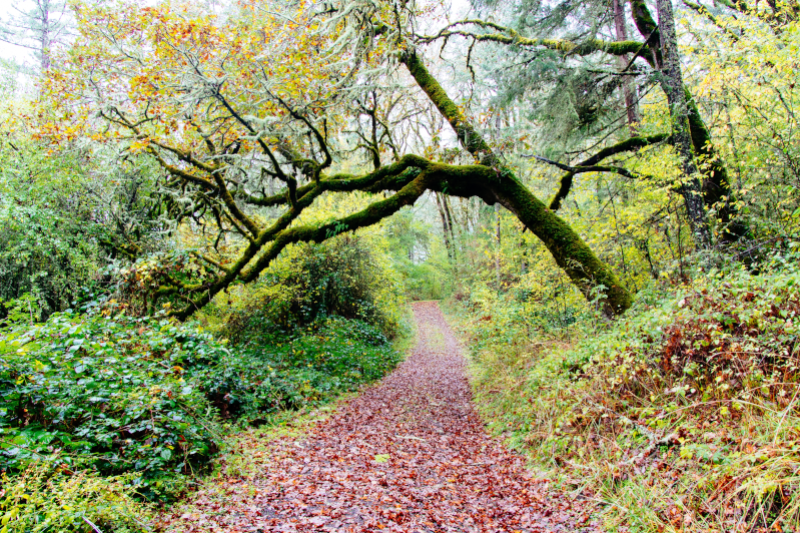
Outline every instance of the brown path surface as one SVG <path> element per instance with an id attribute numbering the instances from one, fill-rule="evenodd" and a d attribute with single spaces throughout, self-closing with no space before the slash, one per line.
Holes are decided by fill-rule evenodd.
<path id="1" fill-rule="evenodd" d="M 238 504 L 192 516 L 173 517 L 171 531 L 279 532 L 312 531 L 366 532 L 561 532 L 594 531 L 587 523 L 588 508 L 548 489 L 547 484 L 530 477 L 522 458 L 507 451 L 497 439 L 489 437 L 471 404 L 462 351 L 435 302 L 421 302 L 413 306 L 419 332 L 417 347 L 395 372 L 341 408 L 336 414 L 313 430 L 306 440 L 284 448 L 260 479 L 248 483 L 248 492 L 236 488 Z"/>

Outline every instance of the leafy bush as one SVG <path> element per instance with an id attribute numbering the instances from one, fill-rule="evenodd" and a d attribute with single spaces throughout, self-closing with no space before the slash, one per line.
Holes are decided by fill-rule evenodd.
<path id="1" fill-rule="evenodd" d="M 354 390 L 362 383 L 379 379 L 399 362 L 400 357 L 380 330 L 364 322 L 332 317 L 296 331 L 289 336 L 274 335 L 265 330 L 260 334 L 253 328 L 247 341 L 237 347 L 237 354 L 215 368 L 210 368 L 199 377 L 202 388 L 216 400 L 228 416 L 239 416 L 256 423 L 267 414 L 284 409 L 294 409 L 324 400 L 342 392 Z"/>
<path id="2" fill-rule="evenodd" d="M 74 301 L 96 297 L 98 292 L 108 290 L 106 277 L 103 272 L 113 259 L 131 259 L 146 250 L 159 247 L 164 234 L 172 227 L 159 217 L 165 208 L 163 200 L 154 191 L 158 173 L 152 163 L 138 157 L 126 157 L 121 161 L 116 151 L 100 148 L 91 152 L 73 149 L 62 151 L 34 140 L 24 132 L 28 129 L 27 123 L 16 132 L 13 126 L 15 119 L 9 119 L 0 148 L 0 328 L 5 323 L 42 321 L 52 313 L 74 307 Z"/>
<path id="3" fill-rule="evenodd" d="M 240 292 L 231 312 L 219 304 L 209 310 L 209 314 L 227 315 L 224 333 L 235 341 L 242 340 L 244 332 L 269 330 L 273 332 L 289 332 L 330 316 L 336 316 L 362 321 L 377 327 L 387 336 L 394 336 L 400 330 L 400 308 L 404 300 L 398 284 L 372 251 L 357 237 L 345 235 L 322 244 L 298 244 L 279 259 L 264 273 L 254 289 Z"/>
<path id="4" fill-rule="evenodd" d="M 258 423 L 277 410 L 298 408 L 327 400 L 362 383 L 380 378 L 400 359 L 380 330 L 363 322 L 335 317 L 308 325 L 290 335 L 253 331 L 247 341 L 232 349 L 196 326 L 155 318 L 135 318 L 96 311 L 86 315 L 56 314 L 45 323 L 31 328 L 18 328 L 0 339 L 0 458 L 6 471 L 20 473 L 33 463 L 59 462 L 74 470 L 90 468 L 106 476 L 135 472 L 134 481 L 147 498 L 164 496 L 181 474 L 188 474 L 203 466 L 219 450 L 221 418 Z"/>
<path id="5" fill-rule="evenodd" d="M 208 460 L 217 448 L 208 418 L 213 418 L 212 408 L 201 392 L 188 379 L 186 366 L 201 356 L 217 359 L 228 350 L 210 336 L 192 328 L 154 319 L 136 319 L 124 316 L 57 314 L 40 326 L 20 329 L 0 339 L 0 426 L 3 430 L 0 453 L 7 468 L 19 471 L 33 461 L 57 452 L 69 453 L 63 460 L 77 467 L 91 467 L 106 475 L 135 471 L 154 491 L 159 485 L 155 481 L 170 472 L 184 472 Z"/>
<path id="6" fill-rule="evenodd" d="M 60 210 L 37 206 L 19 206 L 10 201 L 0 201 L 0 318 L 7 318 L 14 308 L 19 308 L 22 317 L 26 322 L 39 321 L 54 312 L 67 308 L 71 300 L 92 283 L 91 273 L 97 269 L 96 256 L 98 251 L 96 242 L 86 238 L 86 221 L 82 221 L 73 216 L 64 216 Z"/>
<path id="7" fill-rule="evenodd" d="M 743 269 L 705 272 L 690 285 L 640 295 L 637 306 L 613 324 L 583 322 L 575 327 L 572 346 L 557 341 L 531 342 L 528 337 L 492 339 L 495 329 L 494 319 L 471 318 L 468 328 L 482 343 L 474 359 L 476 392 L 484 411 L 498 430 L 513 432 L 512 442 L 568 480 L 579 479 L 611 504 L 606 518 L 615 523 L 622 519 L 637 532 L 673 528 L 695 531 L 771 528 L 793 530 L 800 526 L 800 483 L 795 470 L 800 457 L 800 406 L 797 392 L 800 385 L 800 291 L 800 274 L 796 254 L 791 254 L 755 275 Z"/>
<path id="8" fill-rule="evenodd" d="M 54 471 L 43 464 L 27 467 L 20 475 L 10 478 L 4 474 L 0 480 L 3 488 L 0 498 L 0 529 L 3 533 L 86 533 L 94 530 L 93 525 L 103 531 L 119 533 L 137 533 L 150 530 L 146 524 L 150 510 L 142 503 L 135 501 L 130 482 L 132 476 L 102 478 L 91 472 Z"/>

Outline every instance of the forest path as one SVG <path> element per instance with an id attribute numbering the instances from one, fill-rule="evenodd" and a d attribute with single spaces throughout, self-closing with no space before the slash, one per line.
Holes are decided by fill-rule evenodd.
<path id="1" fill-rule="evenodd" d="M 237 503 L 191 516 L 174 517 L 170 531 L 277 532 L 489 532 L 571 532 L 596 530 L 588 521 L 589 507 L 549 490 L 545 481 L 537 480 L 526 471 L 523 458 L 507 451 L 499 440 L 488 436 L 473 406 L 461 348 L 435 302 L 421 302 L 413 305 L 419 335 L 415 349 L 393 373 L 340 408 L 335 414 L 312 430 L 305 440 L 284 446 L 262 477 L 250 482 L 247 490 L 235 489 Z"/>

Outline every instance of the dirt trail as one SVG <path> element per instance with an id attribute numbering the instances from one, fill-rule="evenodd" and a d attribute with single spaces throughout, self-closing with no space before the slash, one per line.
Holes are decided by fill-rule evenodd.
<path id="1" fill-rule="evenodd" d="M 412 354 L 390 375 L 346 405 L 311 432 L 306 440 L 285 447 L 279 459 L 270 465 L 264 476 L 248 484 L 251 496 L 221 513 L 207 513 L 199 522 L 188 516 L 175 517 L 170 529 L 186 531 L 266 532 L 325 531 L 350 532 L 560 532 L 595 531 L 587 522 L 589 508 L 549 490 L 546 483 L 532 478 L 524 467 L 524 459 L 507 451 L 498 440 L 487 435 L 472 405 L 461 349 L 435 302 L 422 302 L 413 306 L 418 328 L 418 343 Z"/>

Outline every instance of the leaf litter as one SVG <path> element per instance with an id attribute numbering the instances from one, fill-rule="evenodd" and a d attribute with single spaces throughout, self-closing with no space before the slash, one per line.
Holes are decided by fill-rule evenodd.
<path id="1" fill-rule="evenodd" d="M 498 439 L 489 436 L 473 406 L 461 348 L 435 302 L 419 302 L 413 307 L 419 335 L 416 348 L 392 374 L 344 405 L 299 441 L 284 440 L 271 443 L 271 460 L 264 464 L 262 473 L 254 478 L 228 477 L 214 487 L 199 490 L 187 504 L 162 515 L 158 527 L 162 531 L 243 533 L 332 531 L 344 533 L 369 532 L 447 533 L 454 532 L 591 532 L 600 530 L 591 520 L 592 505 L 555 491 L 546 480 L 534 478 L 526 468 L 524 458 L 507 450 Z"/>

